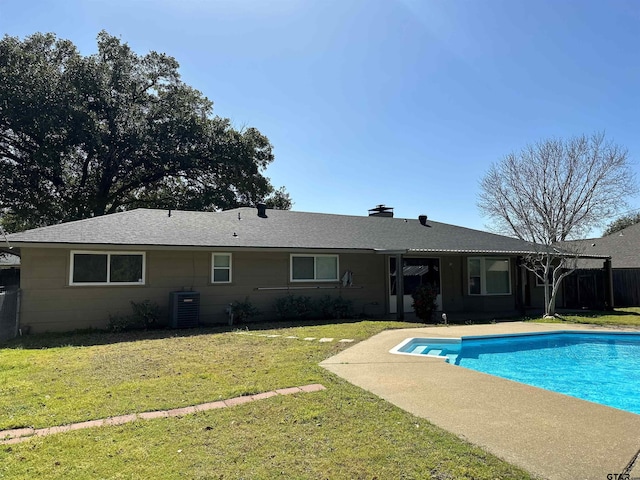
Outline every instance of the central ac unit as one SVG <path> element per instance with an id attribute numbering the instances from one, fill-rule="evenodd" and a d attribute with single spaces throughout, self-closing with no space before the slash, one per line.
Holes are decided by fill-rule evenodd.
<path id="1" fill-rule="evenodd" d="M 190 328 L 197 327 L 199 322 L 200 300 L 200 293 L 190 291 L 170 292 L 170 306 L 169 310 L 170 314 L 169 325 L 172 328 Z"/>

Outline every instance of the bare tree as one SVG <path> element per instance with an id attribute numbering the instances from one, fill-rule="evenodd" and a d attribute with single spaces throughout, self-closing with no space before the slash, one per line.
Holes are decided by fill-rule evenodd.
<path id="1" fill-rule="evenodd" d="M 534 273 L 544 285 L 544 293 L 545 317 L 555 316 L 555 308 L 556 300 L 562 280 L 576 269 L 579 257 L 585 248 L 577 243 L 570 246 L 563 245 L 562 250 L 552 247 L 548 247 L 536 245 L 537 251 L 524 256 L 522 265 L 528 270 Z"/>
<path id="2" fill-rule="evenodd" d="M 525 147 L 522 151 L 511 153 L 492 166 L 482 180 L 478 204 L 482 214 L 490 219 L 492 230 L 531 242 L 536 253 L 525 258 L 524 266 L 536 274 L 545 285 L 545 315 L 555 315 L 555 301 L 561 280 L 575 269 L 578 250 L 558 246 L 558 242 L 584 237 L 592 228 L 601 226 L 604 220 L 625 208 L 628 197 L 637 191 L 635 176 L 630 167 L 627 150 L 606 140 L 603 132 L 588 136 L 584 135 L 567 139 L 548 139 Z"/>

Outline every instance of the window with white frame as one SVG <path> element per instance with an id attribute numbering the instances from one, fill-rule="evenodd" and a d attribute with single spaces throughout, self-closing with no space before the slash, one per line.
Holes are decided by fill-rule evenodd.
<path id="1" fill-rule="evenodd" d="M 468 259 L 468 289 L 469 295 L 507 295 L 511 294 L 511 285 L 510 262 L 508 258 L 478 257 Z"/>
<path id="2" fill-rule="evenodd" d="M 70 285 L 145 285 L 145 252 L 117 252 L 95 251 L 70 251 Z"/>
<path id="3" fill-rule="evenodd" d="M 338 255 L 314 255 L 292 254 L 290 261 L 290 277 L 291 281 L 337 281 L 339 268 L 338 261 Z"/>
<path id="4" fill-rule="evenodd" d="M 232 279 L 232 253 L 212 253 L 212 271 L 211 282 L 216 284 L 223 283 L 231 283 Z"/>

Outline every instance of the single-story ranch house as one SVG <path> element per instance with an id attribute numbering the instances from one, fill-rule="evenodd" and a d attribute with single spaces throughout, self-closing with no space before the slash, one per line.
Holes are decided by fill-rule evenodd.
<path id="1" fill-rule="evenodd" d="M 526 270 L 518 265 L 521 256 L 532 251 L 532 245 L 516 239 L 428 220 L 425 215 L 417 219 L 394 218 L 392 209 L 378 205 L 367 217 L 271 210 L 261 205 L 213 213 L 152 209 L 138 209 L 11 234 L 6 237 L 21 259 L 21 290 L 20 327 L 35 332 L 107 327 L 109 315 L 131 313 L 131 302 L 154 301 L 168 312 L 173 292 L 199 292 L 199 321 L 204 324 L 227 323 L 229 303 L 247 299 L 262 312 L 262 319 L 275 318 L 275 300 L 290 294 L 313 297 L 340 296 L 352 302 L 355 311 L 370 318 L 395 316 L 399 319 L 412 310 L 410 293 L 421 283 L 430 283 L 438 289 L 438 306 L 445 313 L 514 312 L 528 307 L 542 308 L 543 290 Z M 400 264 L 404 282 L 396 281 Z"/>

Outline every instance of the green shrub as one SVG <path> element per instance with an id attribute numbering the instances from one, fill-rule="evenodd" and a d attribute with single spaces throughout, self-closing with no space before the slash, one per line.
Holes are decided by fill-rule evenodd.
<path id="1" fill-rule="evenodd" d="M 140 330 L 151 329 L 160 327 L 160 321 L 161 309 L 158 304 L 149 300 L 145 300 L 141 302 L 130 301 L 133 312 L 131 315 L 114 314 L 109 314 L 109 321 L 107 329 L 113 332 L 119 332 L 131 330 Z"/>
<path id="2" fill-rule="evenodd" d="M 133 324 L 131 315 L 113 314 L 109 314 L 109 319 L 107 327 L 107 330 L 116 333 L 133 329 Z"/>
<path id="3" fill-rule="evenodd" d="M 258 315 L 261 313 L 251 302 L 247 296 L 244 301 L 236 301 L 230 304 L 230 310 L 233 316 L 229 323 L 230 325 L 234 322 L 241 322 L 246 321 L 253 317 Z"/>
<path id="4" fill-rule="evenodd" d="M 343 299 L 340 295 L 338 298 L 327 295 L 319 299 L 318 304 L 318 309 L 324 318 L 340 319 L 353 318 L 354 315 L 351 300 Z"/>
<path id="5" fill-rule="evenodd" d="M 132 317 L 145 329 L 158 328 L 160 319 L 161 311 L 160 307 L 157 303 L 145 300 L 142 302 L 131 302 L 133 313 Z"/>
<path id="6" fill-rule="evenodd" d="M 313 309 L 311 297 L 287 295 L 287 296 L 276 299 L 275 304 L 276 313 L 280 319 L 302 319 L 307 317 Z"/>
<path id="7" fill-rule="evenodd" d="M 424 284 L 417 288 L 415 292 L 412 294 L 413 302 L 412 306 L 418 318 L 427 322 L 431 321 L 435 310 L 437 309 L 437 305 L 436 301 L 438 293 L 437 289 L 430 284 Z"/>

